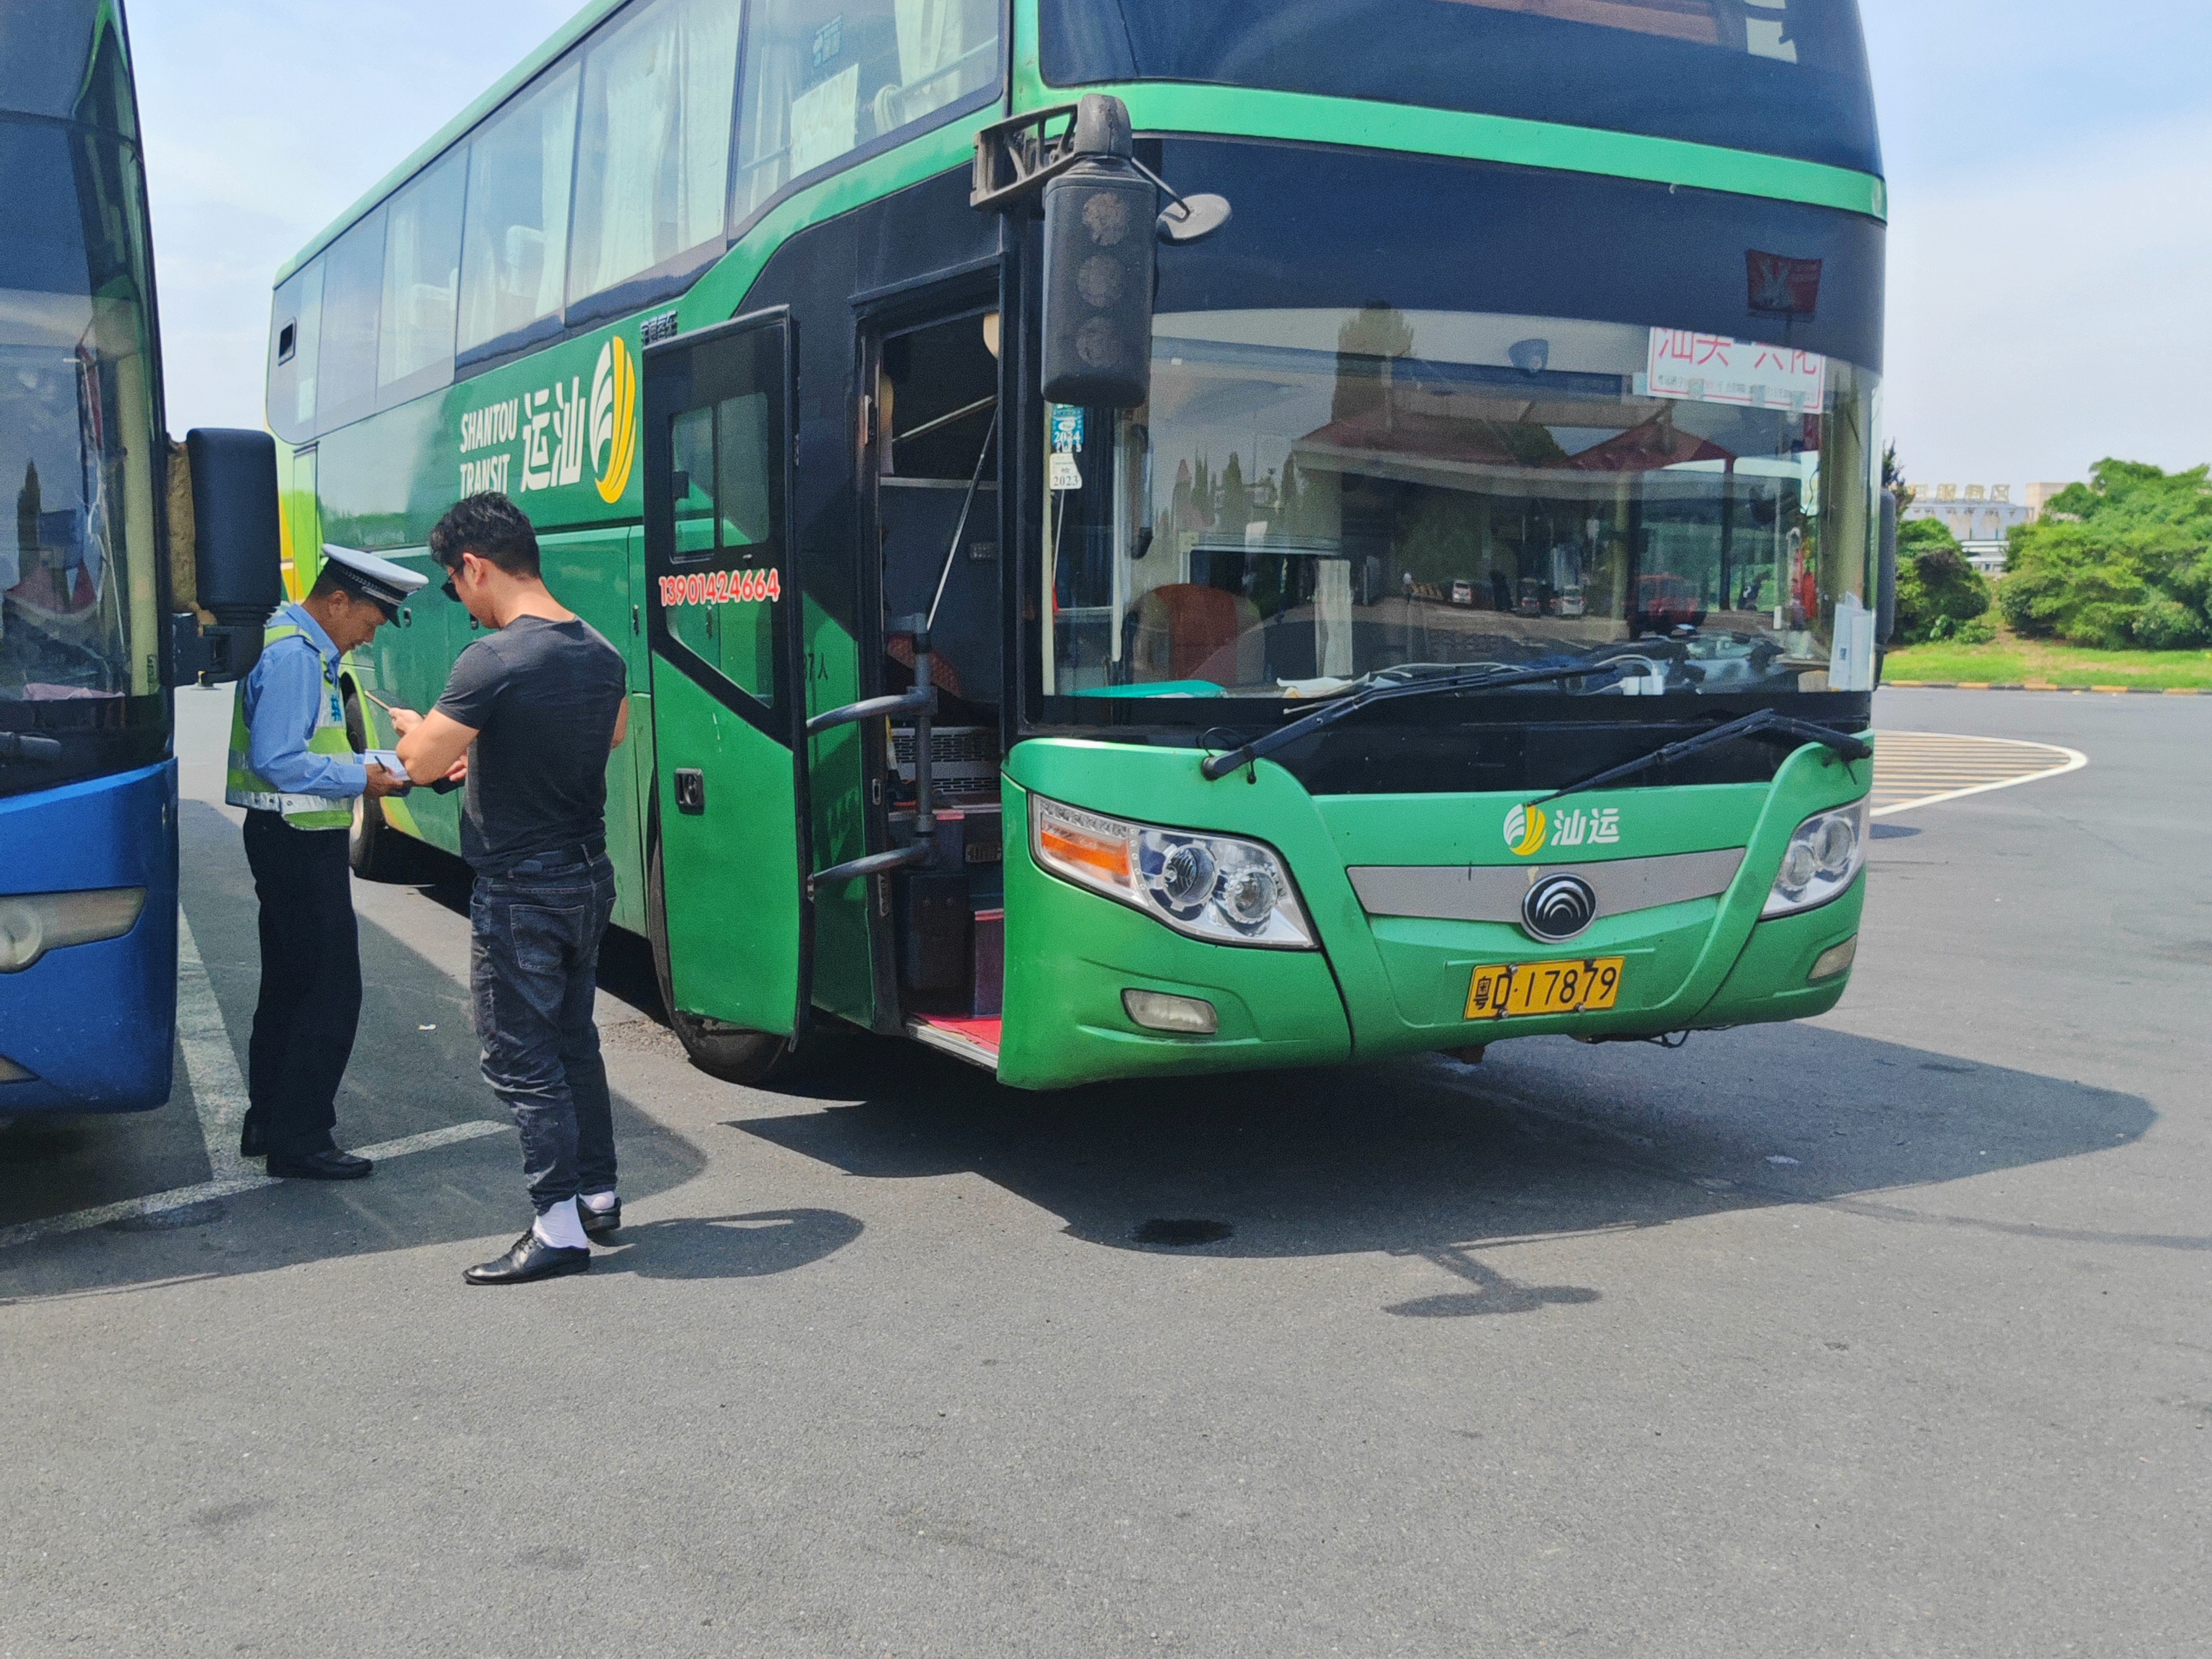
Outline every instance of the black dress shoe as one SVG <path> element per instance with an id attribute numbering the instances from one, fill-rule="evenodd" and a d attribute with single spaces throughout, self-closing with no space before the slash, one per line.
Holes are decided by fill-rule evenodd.
<path id="1" fill-rule="evenodd" d="M 596 1238 L 612 1233 L 621 1225 L 621 1206 L 619 1200 L 605 1211 L 598 1211 L 579 1200 L 577 1206 L 583 1230 L 587 1237 Z"/>
<path id="2" fill-rule="evenodd" d="M 591 1256 L 588 1249 L 554 1247 L 539 1239 L 533 1228 L 525 1231 L 504 1255 L 464 1270 L 465 1282 L 473 1285 L 516 1284 L 583 1273 L 589 1270 Z"/>
<path id="3" fill-rule="evenodd" d="M 242 1121 L 240 1145 L 240 1156 L 249 1158 L 264 1157 L 267 1152 L 264 1125 L 257 1111 L 249 1109 Z"/>
<path id="4" fill-rule="evenodd" d="M 270 1152 L 265 1169 L 271 1176 L 322 1181 L 356 1180 L 368 1176 L 374 1170 L 373 1161 L 333 1148 L 303 1156 L 286 1156 Z"/>

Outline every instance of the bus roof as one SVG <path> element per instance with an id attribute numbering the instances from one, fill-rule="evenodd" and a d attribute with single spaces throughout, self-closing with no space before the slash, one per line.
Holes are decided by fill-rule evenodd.
<path id="1" fill-rule="evenodd" d="M 276 284 L 280 285 L 475 126 L 482 119 L 623 4 L 626 0 L 587 0 L 580 10 L 532 52 L 462 110 L 315 236 L 276 274 Z"/>

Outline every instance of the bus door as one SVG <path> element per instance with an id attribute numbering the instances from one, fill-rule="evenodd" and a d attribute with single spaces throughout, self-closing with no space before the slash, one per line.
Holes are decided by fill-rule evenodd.
<path id="1" fill-rule="evenodd" d="M 863 517 L 872 518 L 878 549 L 885 689 L 901 692 L 914 684 L 917 625 L 928 619 L 936 701 L 931 732 L 933 831 L 930 856 L 891 877 L 898 1006 L 933 1030 L 947 1023 L 989 1048 L 995 1045 L 1002 985 L 1004 902 L 1000 785 L 1003 611 L 999 495 L 1001 419 L 995 283 L 921 310 L 910 307 L 867 335 L 872 420 L 862 480 Z M 891 716 L 886 763 L 891 840 L 904 843 L 917 817 L 917 726 L 912 716 Z"/>
<path id="2" fill-rule="evenodd" d="M 672 1012 L 756 1031 L 795 1037 L 811 1000 L 808 800 L 799 595 L 789 515 L 797 325 L 783 309 L 738 319 L 648 348 L 644 359 L 643 416 L 646 605 L 657 755 L 653 800 Z"/>

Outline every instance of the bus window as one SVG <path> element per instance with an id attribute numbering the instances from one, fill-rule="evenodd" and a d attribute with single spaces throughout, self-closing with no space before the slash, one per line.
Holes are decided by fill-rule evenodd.
<path id="1" fill-rule="evenodd" d="M 413 181 L 393 198 L 387 211 L 377 381 L 388 401 L 417 393 L 451 379 L 460 246 L 462 191 L 465 176 L 463 155 L 456 149 Z"/>
<path id="2" fill-rule="evenodd" d="M 160 703 L 120 704 L 158 694 L 156 549 L 153 529 L 153 381 L 140 226 L 121 205 L 143 202 L 136 149 L 110 135 L 41 123 L 0 121 L 0 176 L 10 179 L 11 234 L 0 239 L 0 486 L 14 501 L 14 527 L 0 543 L 0 730 L 92 724 L 69 713 L 96 699 L 115 708 L 96 717 L 104 726 L 166 722 Z M 0 768 L 0 796 L 66 780 L 52 766 Z M 82 765 L 98 751 L 70 736 L 64 764 Z"/>
<path id="3" fill-rule="evenodd" d="M 994 726 L 1001 660 L 996 467 L 998 362 L 988 349 L 982 313 L 973 313 L 885 337 L 881 345 L 876 403 L 884 417 L 877 452 L 876 503 L 882 556 L 881 583 L 893 685 L 910 684 L 914 643 L 899 620 L 938 607 L 933 641 L 940 696 L 940 737 L 955 729 Z"/>
<path id="4" fill-rule="evenodd" d="M 1039 0 L 1039 67 L 1051 87 L 1158 80 L 1265 88 L 1530 118 L 1708 143 L 1880 173 L 1880 149 L 1858 7 L 1854 0 L 1304 0 L 1295 7 L 1262 0 L 1124 0 L 1109 7 L 1088 0 Z"/>
<path id="5" fill-rule="evenodd" d="M 319 258 L 284 283 L 276 291 L 272 313 L 271 359 L 266 412 L 273 431 L 288 442 L 301 442 L 313 434 L 320 343 L 325 261 Z"/>
<path id="6" fill-rule="evenodd" d="M 748 9 L 746 64 L 734 216 L 741 222 L 767 203 L 784 185 L 872 141 L 917 123 L 998 82 L 999 9 L 994 0 L 758 0 Z"/>
<path id="7" fill-rule="evenodd" d="M 671 422 L 674 530 L 671 580 L 685 596 L 664 611 L 672 636 L 744 691 L 767 703 L 778 696 L 774 621 L 781 591 L 763 586 L 777 565 L 769 467 L 777 455 L 768 392 L 756 392 L 677 414 Z"/>
<path id="8" fill-rule="evenodd" d="M 739 11 L 724 0 L 653 0 L 593 45 L 586 63 L 580 164 L 568 289 L 571 303 L 646 274 L 723 236 L 730 128 Z"/>
<path id="9" fill-rule="evenodd" d="M 572 64 L 499 115 L 471 144 L 458 349 L 463 352 L 524 329 L 561 309 L 576 120 L 579 70 Z"/>
<path id="10" fill-rule="evenodd" d="M 1046 524 L 1053 638 L 1048 693 L 1092 695 L 1152 687 L 1181 695 L 1316 696 L 1383 670 L 1547 664 L 1595 652 L 1686 690 L 1867 689 L 1828 684 L 1839 616 L 1867 605 L 1872 489 L 1824 486 L 1872 477 L 1874 374 L 1852 364 L 1799 351 L 1660 328 L 1563 318 L 1365 308 L 1166 313 L 1157 318 L 1151 403 L 1127 415 L 1055 410 L 1048 417 L 1057 464 Z"/>
<path id="11" fill-rule="evenodd" d="M 375 389 L 383 259 L 385 209 L 378 209 L 338 239 L 325 258 L 321 354 L 316 395 L 318 431 L 325 431 L 371 411 Z"/>

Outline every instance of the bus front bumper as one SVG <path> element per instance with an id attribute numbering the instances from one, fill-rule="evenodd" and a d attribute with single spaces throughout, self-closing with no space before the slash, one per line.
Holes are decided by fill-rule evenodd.
<path id="1" fill-rule="evenodd" d="M 47 951 L 28 966 L 0 977 L 0 1117 L 46 1111 L 106 1112 L 149 1109 L 169 1098 L 177 981 L 176 766 L 173 759 L 153 767 L 0 801 L 0 843 L 9 850 L 0 887 L 12 895 L 143 888 L 145 902 L 129 933 Z"/>
<path id="2" fill-rule="evenodd" d="M 1665 848 L 1741 847 L 1744 857 L 1724 892 L 1601 917 L 1567 945 L 1547 945 L 1509 923 L 1368 915 L 1354 892 L 1346 867 L 1366 861 L 1431 862 L 1482 797 L 1436 795 L 1317 802 L 1285 774 L 1262 764 L 1255 782 L 1199 783 L 1190 751 L 1050 741 L 1018 746 L 1006 789 L 1006 999 L 998 1075 L 1015 1086 L 1050 1089 L 1109 1078 L 1308 1066 L 1470 1048 L 1529 1035 L 1620 1038 L 1807 1017 L 1832 1008 L 1843 994 L 1863 901 L 1864 874 L 1826 905 L 1767 921 L 1760 917 L 1790 835 L 1804 818 L 1864 794 L 1869 763 L 1844 767 L 1812 750 L 1791 757 L 1771 784 L 1638 792 Z M 1041 793 L 1108 814 L 1252 836 L 1276 848 L 1291 868 L 1322 948 L 1296 951 L 1228 946 L 1187 937 L 1136 909 L 1048 874 L 1029 854 L 1027 783 Z M 1469 982 L 1480 966 L 1617 958 L 1622 961 L 1618 1000 L 1609 1010 L 1468 1020 Z M 1218 1029 L 1200 1035 L 1146 1030 L 1123 996 L 1135 990 L 1209 1004 Z"/>

